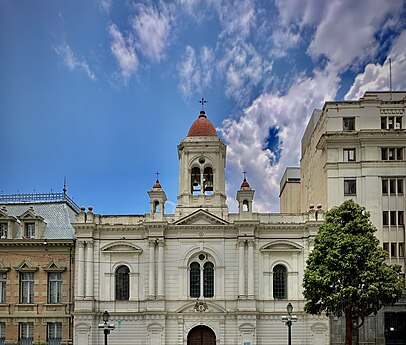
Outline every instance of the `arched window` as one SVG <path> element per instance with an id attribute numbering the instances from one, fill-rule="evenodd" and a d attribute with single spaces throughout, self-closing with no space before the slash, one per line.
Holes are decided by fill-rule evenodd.
<path id="1" fill-rule="evenodd" d="M 116 300 L 129 300 L 129 275 L 130 271 L 128 267 L 123 265 L 123 266 L 118 267 L 115 274 L 115 285 L 116 289 L 115 290 Z"/>
<path id="2" fill-rule="evenodd" d="M 276 265 L 273 270 L 273 295 L 274 299 L 287 299 L 287 270 L 285 266 L 281 265 Z"/>
<path id="3" fill-rule="evenodd" d="M 191 173 L 191 191 L 192 195 L 200 195 L 201 189 L 200 173 L 200 169 L 197 167 L 193 167 Z"/>
<path id="4" fill-rule="evenodd" d="M 159 201 L 154 201 L 154 213 L 158 213 L 160 212 L 160 208 Z"/>
<path id="5" fill-rule="evenodd" d="M 244 212 L 248 212 L 249 210 L 249 205 L 248 200 L 243 200 L 243 205 L 242 203 L 243 211 Z"/>
<path id="6" fill-rule="evenodd" d="M 211 167 L 206 167 L 204 170 L 204 176 L 203 174 L 204 184 L 204 194 L 209 195 L 211 195 L 213 192 L 213 171 Z"/>
<path id="7" fill-rule="evenodd" d="M 200 264 L 196 262 L 192 262 L 190 266 L 190 296 L 193 297 L 200 297 Z"/>
<path id="8" fill-rule="evenodd" d="M 207 257 L 206 253 L 200 253 L 190 265 L 190 297 L 195 298 L 203 297 L 208 298 L 214 297 L 214 265 Z"/>

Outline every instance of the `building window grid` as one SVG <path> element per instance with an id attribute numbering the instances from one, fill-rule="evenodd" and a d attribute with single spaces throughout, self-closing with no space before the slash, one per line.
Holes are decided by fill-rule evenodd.
<path id="1" fill-rule="evenodd" d="M 0 322 L 0 344 L 4 344 L 6 331 L 6 323 L 4 322 Z"/>
<path id="2" fill-rule="evenodd" d="M 381 119 L 381 129 L 402 129 L 402 117 L 400 116 L 382 116 Z"/>
<path id="3" fill-rule="evenodd" d="M 398 211 L 382 211 L 382 222 L 383 226 L 390 226 L 388 225 L 394 226 L 398 225 L 399 226 L 404 226 L 404 212 L 405 211 L 402 210 Z"/>
<path id="4" fill-rule="evenodd" d="M 19 345 L 33 345 L 34 341 L 34 324 L 31 322 L 20 322 L 19 325 Z"/>
<path id="5" fill-rule="evenodd" d="M 213 263 L 207 261 L 204 265 L 204 269 L 203 274 L 204 278 L 203 279 L 204 284 L 203 289 L 203 296 L 206 297 L 213 297 L 214 295 L 214 267 Z"/>
<path id="6" fill-rule="evenodd" d="M 53 273 L 48 273 L 48 303 L 52 304 L 56 304 L 61 303 L 62 285 L 62 273 L 58 272 L 51 272 Z"/>
<path id="7" fill-rule="evenodd" d="M 62 336 L 62 323 L 60 322 L 56 322 L 54 323 L 47 323 L 47 339 L 48 345 L 59 345 L 61 344 Z"/>
<path id="8" fill-rule="evenodd" d="M 34 303 L 34 273 L 32 272 L 24 272 L 20 273 L 20 303 L 25 304 L 30 304 Z"/>
<path id="9" fill-rule="evenodd" d="M 7 238 L 8 226 L 8 224 L 6 223 L 0 223 L 0 238 Z"/>
<path id="10" fill-rule="evenodd" d="M 210 298 L 214 297 L 214 265 L 211 261 L 207 261 L 200 263 L 195 261 L 190 264 L 190 297 L 195 298 L 203 297 L 206 298 Z M 199 260 L 206 260 L 206 254 L 199 254 Z"/>
<path id="11" fill-rule="evenodd" d="M 381 150 L 381 159 L 385 161 L 394 161 L 403 160 L 404 147 L 382 147 Z"/>
<path id="12" fill-rule="evenodd" d="M 404 177 L 384 177 L 386 178 L 382 178 L 382 194 L 385 195 L 391 194 L 392 195 L 403 195 L 404 187 Z"/>
<path id="13" fill-rule="evenodd" d="M 1 272 L 0 275 L 0 303 L 6 303 L 6 292 L 7 278 L 7 274 L 3 272 Z"/>
<path id="14" fill-rule="evenodd" d="M 274 299 L 286 299 L 287 297 L 286 286 L 287 288 L 287 272 L 286 268 L 282 265 L 276 265 L 273 270 L 273 295 Z"/>
<path id="15" fill-rule="evenodd" d="M 200 297 L 200 264 L 196 262 L 192 262 L 190 266 L 190 296 L 194 298 L 196 298 Z"/>
<path id="16" fill-rule="evenodd" d="M 129 300 L 129 292 L 130 286 L 129 288 L 130 283 L 129 278 L 130 271 L 128 267 L 124 265 L 117 268 L 115 276 L 115 283 L 116 291 L 115 289 L 116 300 Z"/>

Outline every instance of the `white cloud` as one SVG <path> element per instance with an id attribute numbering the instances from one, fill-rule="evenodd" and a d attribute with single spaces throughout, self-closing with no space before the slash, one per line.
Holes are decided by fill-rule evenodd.
<path id="1" fill-rule="evenodd" d="M 205 88 L 210 86 L 212 80 L 214 56 L 213 50 L 210 48 L 205 46 L 201 48 L 200 56 L 196 58 L 196 52 L 191 46 L 187 46 L 182 60 L 178 67 L 180 80 L 179 85 L 179 89 L 184 96 L 188 97 L 193 93 L 200 92 Z"/>
<path id="2" fill-rule="evenodd" d="M 272 50 L 272 54 L 277 57 L 282 57 L 287 54 L 287 50 L 294 47 L 299 43 L 300 39 L 300 34 L 294 32 L 288 27 L 283 27 L 277 29 L 273 31 L 272 36 L 274 46 Z"/>
<path id="3" fill-rule="evenodd" d="M 138 59 L 135 50 L 133 38 L 130 34 L 125 38 L 123 34 L 119 30 L 115 24 L 109 25 L 109 33 L 112 39 L 111 44 L 111 50 L 113 54 L 116 59 L 120 69 L 120 73 L 125 83 L 127 82 L 136 71 L 138 66 Z"/>
<path id="4" fill-rule="evenodd" d="M 168 7 L 162 6 L 159 12 L 155 7 L 141 4 L 138 7 L 138 14 L 132 19 L 132 26 L 136 37 L 137 49 L 148 58 L 158 63 L 164 56 L 165 50 L 169 42 L 169 36 L 171 28 L 171 15 Z"/>
<path id="5" fill-rule="evenodd" d="M 63 58 L 64 63 L 70 71 L 77 70 L 81 70 L 85 72 L 88 77 L 92 80 L 96 80 L 95 74 L 91 70 L 88 64 L 84 58 L 80 58 L 75 54 L 67 43 L 64 43 L 59 46 L 55 48 L 55 52 Z"/>
<path id="6" fill-rule="evenodd" d="M 314 108 L 321 106 L 324 101 L 334 99 L 339 80 L 335 75 L 325 71 L 317 71 L 313 78 L 306 77 L 298 78 L 285 95 L 281 96 L 276 93 L 267 93 L 260 96 L 245 110 L 239 119 L 226 119 L 219 130 L 228 145 L 227 158 L 228 190 L 232 193 L 239 189 L 242 179 L 242 171 L 248 171 L 247 178 L 251 186 L 256 192 L 255 196 L 254 209 L 259 212 L 272 210 L 277 211 L 279 203 L 279 182 L 286 166 L 297 166 L 300 158 L 300 139 L 303 133 L 307 119 L 310 115 Z M 280 159 L 276 164 L 272 164 L 274 153 L 269 149 L 264 148 L 271 127 L 279 127 L 279 142 L 282 147 Z"/>
<path id="7" fill-rule="evenodd" d="M 369 64 L 365 66 L 364 72 L 357 75 L 353 84 L 345 96 L 345 99 L 359 99 L 366 91 L 389 90 L 390 81 L 389 74 L 389 58 L 392 58 L 392 87 L 393 91 L 406 89 L 406 31 L 405 29 L 396 40 L 389 52 L 386 60 L 383 65 L 377 64 Z"/>
<path id="8" fill-rule="evenodd" d="M 272 69 L 272 64 L 264 60 L 256 50 L 255 47 L 248 43 L 240 41 L 226 51 L 224 58 L 217 64 L 217 68 L 225 77 L 225 92 L 228 97 L 232 97 L 241 104 L 245 103 L 250 99 L 253 88 L 257 86 L 266 79 L 266 77 Z"/>
<path id="9" fill-rule="evenodd" d="M 112 6 L 113 0 L 100 0 L 99 5 L 102 10 L 107 13 L 109 13 Z"/>

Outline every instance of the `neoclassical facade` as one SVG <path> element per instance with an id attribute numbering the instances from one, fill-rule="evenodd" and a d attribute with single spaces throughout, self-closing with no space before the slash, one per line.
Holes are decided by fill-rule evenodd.
<path id="1" fill-rule="evenodd" d="M 316 207 L 302 213 L 253 213 L 254 192 L 245 177 L 236 195 L 239 206 L 239 213 L 229 213 L 226 202 L 225 183 L 226 147 L 203 110 L 191 127 L 187 136 L 178 146 L 179 166 L 179 182 L 178 203 L 174 214 L 165 214 L 166 195 L 158 179 L 148 193 L 150 200 L 150 213 L 143 215 L 101 215 L 83 207 L 73 223 L 77 238 L 75 268 L 74 344 L 89 345 L 104 344 L 103 330 L 99 328 L 102 313 L 107 309 L 116 328 L 108 337 L 109 344 L 170 345 L 203 344 L 254 345 L 287 343 L 287 328 L 280 319 L 286 312 L 286 304 L 291 301 L 298 319 L 292 328 L 293 344 L 329 344 L 329 325 L 327 317 L 307 315 L 303 310 L 302 280 L 305 263 L 312 248 L 317 229 L 323 220 L 323 209 Z"/>

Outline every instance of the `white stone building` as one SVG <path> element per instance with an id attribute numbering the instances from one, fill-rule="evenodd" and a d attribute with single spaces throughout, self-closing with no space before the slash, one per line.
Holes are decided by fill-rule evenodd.
<path id="1" fill-rule="evenodd" d="M 300 168 L 288 168 L 281 182 L 281 212 L 304 212 L 311 204 L 316 205 L 320 203 L 328 209 L 341 204 L 345 200 L 352 199 L 370 212 L 371 220 L 377 229 L 376 235 L 389 254 L 388 263 L 401 264 L 403 277 L 405 273 L 405 223 L 406 195 L 405 191 L 406 169 L 405 153 L 406 143 L 405 118 L 406 92 L 367 92 L 358 100 L 325 102 L 323 109 L 315 109 L 310 119 L 302 139 Z M 361 344 L 406 344 L 406 295 L 396 306 L 384 308 L 376 317 L 372 317 L 360 330 L 359 336 Z M 332 344 L 343 344 L 344 336 L 340 329 L 338 320 L 333 320 L 332 325 Z"/>
<path id="2" fill-rule="evenodd" d="M 73 225 L 77 235 L 76 258 L 74 329 L 74 343 L 78 345 L 104 344 L 103 330 L 98 328 L 102 314 L 106 309 L 110 314 L 110 321 L 117 325 L 108 338 L 109 344 L 170 345 L 203 344 L 246 345 L 283 344 L 287 342 L 287 328 L 281 321 L 281 316 L 286 314 L 286 304 L 291 301 L 298 319 L 292 327 L 293 344 L 329 344 L 328 318 L 308 315 L 303 312 L 302 280 L 304 267 L 318 227 L 323 219 L 323 212 L 321 208 L 286 214 L 265 214 L 253 213 L 254 192 L 245 178 L 236 196 L 239 206 L 239 213 L 229 213 L 226 203 L 225 184 L 226 148 L 203 110 L 178 148 L 179 162 L 179 184 L 178 203 L 175 214 L 164 214 L 166 195 L 158 180 L 148 193 L 150 198 L 150 213 L 145 215 L 100 215 L 83 208 Z"/>

